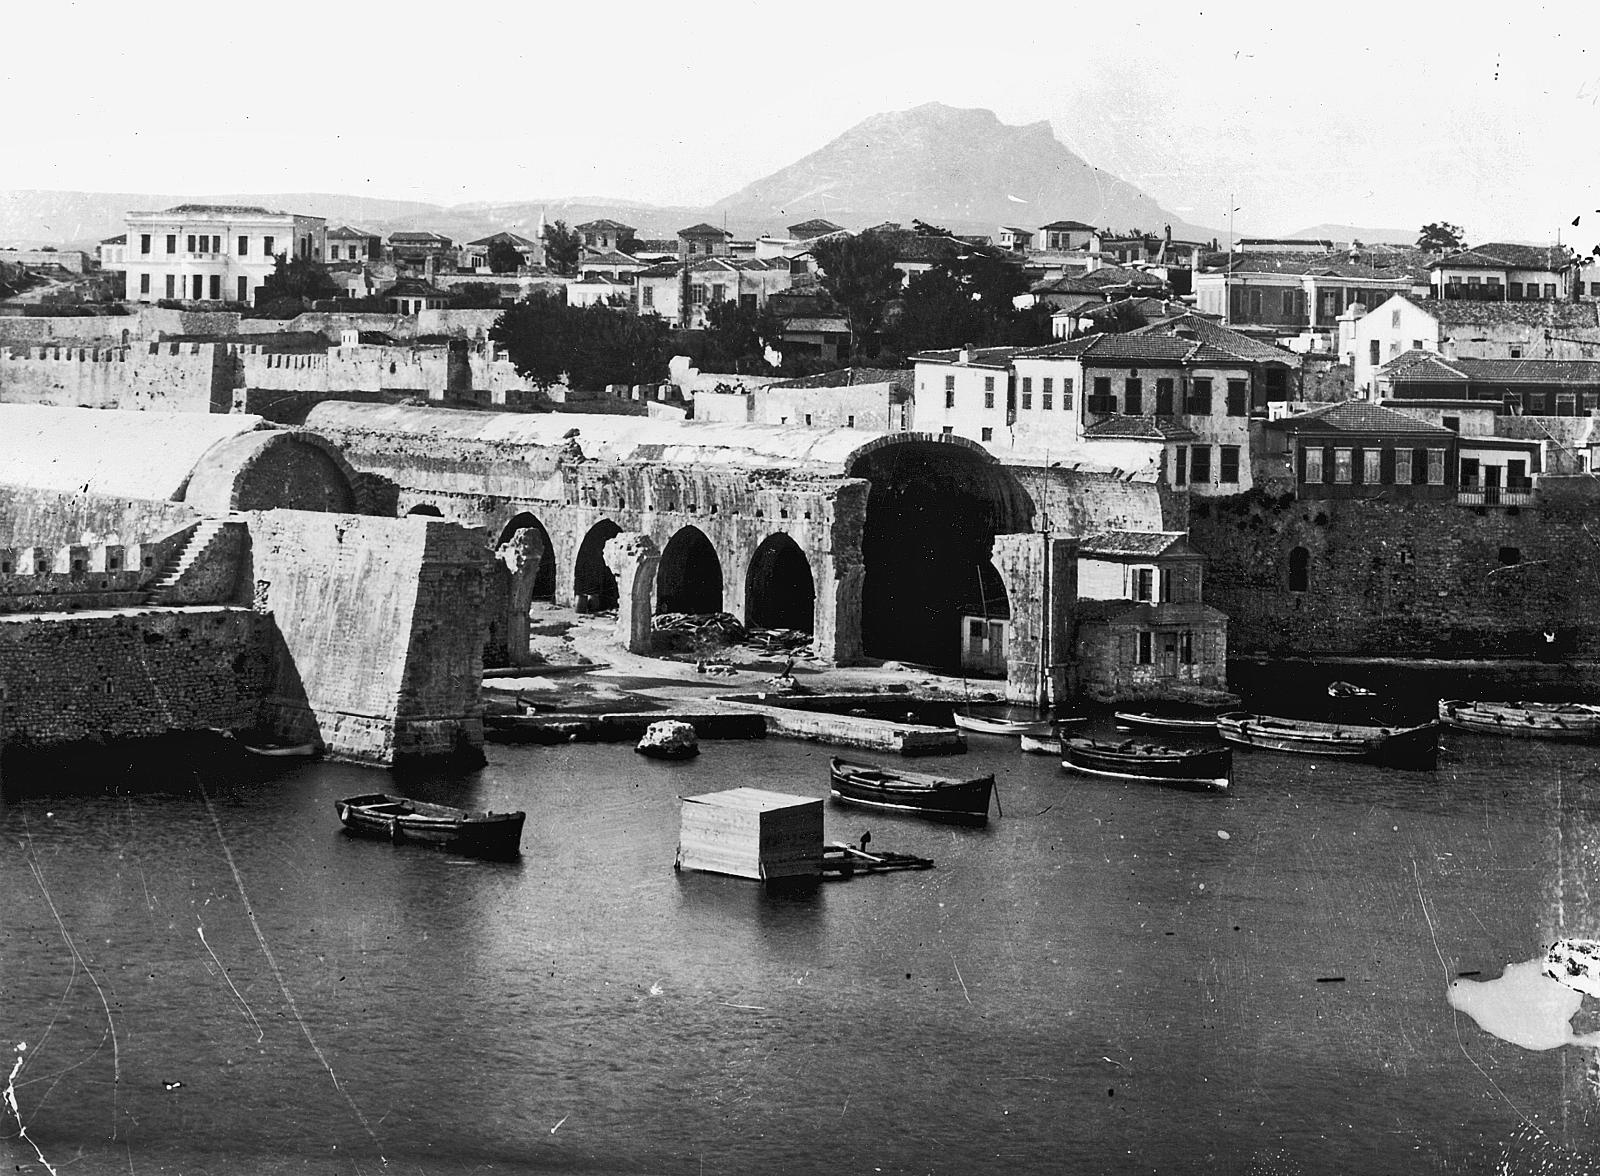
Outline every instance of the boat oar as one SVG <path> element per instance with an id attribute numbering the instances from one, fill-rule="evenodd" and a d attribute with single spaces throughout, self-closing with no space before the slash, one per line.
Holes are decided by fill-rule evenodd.
<path id="1" fill-rule="evenodd" d="M 997 781 L 992 787 L 992 791 L 998 816 L 1003 817 L 1003 809 L 1001 806 Z"/>

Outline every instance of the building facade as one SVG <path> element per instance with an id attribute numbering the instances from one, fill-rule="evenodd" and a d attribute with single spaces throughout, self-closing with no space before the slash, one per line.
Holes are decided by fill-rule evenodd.
<path id="1" fill-rule="evenodd" d="M 185 204 L 159 212 L 131 212 L 127 214 L 127 298 L 132 301 L 150 304 L 164 299 L 187 303 L 240 303 L 253 305 L 262 282 L 273 272 L 277 255 L 320 261 L 325 257 L 326 222 L 323 218 L 274 211 L 254 206 Z"/>

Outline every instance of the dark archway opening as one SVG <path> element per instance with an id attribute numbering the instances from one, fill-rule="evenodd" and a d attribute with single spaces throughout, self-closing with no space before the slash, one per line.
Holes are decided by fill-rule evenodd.
<path id="1" fill-rule="evenodd" d="M 1309 567 L 1310 559 L 1309 552 L 1304 546 L 1297 546 L 1291 550 L 1288 562 L 1288 587 L 1291 592 L 1307 592 L 1309 587 Z"/>
<path id="2" fill-rule="evenodd" d="M 578 611 L 604 611 L 615 609 L 618 604 L 618 591 L 615 576 L 604 561 L 603 553 L 606 543 L 621 533 L 621 528 L 613 521 L 605 519 L 592 526 L 585 536 L 580 546 L 574 569 L 574 592 Z"/>
<path id="3" fill-rule="evenodd" d="M 1010 472 L 967 448 L 946 442 L 909 441 L 876 448 L 851 463 L 850 476 L 866 478 L 871 483 L 862 541 L 865 576 L 862 605 L 862 647 L 869 656 L 905 661 L 954 672 L 961 666 L 963 639 L 962 616 L 997 616 L 1005 596 L 991 562 L 995 534 L 1029 530 L 1034 506 Z"/>
<path id="4" fill-rule="evenodd" d="M 763 541 L 752 558 L 746 579 L 745 621 L 747 625 L 766 628 L 788 628 L 810 633 L 815 631 L 815 584 L 809 563 L 797 544 L 787 534 L 775 534 Z"/>
<path id="5" fill-rule="evenodd" d="M 406 513 L 407 517 L 414 516 L 422 516 L 440 518 L 444 517 L 442 513 L 437 507 L 430 504 L 419 504 L 409 509 Z"/>
<path id="6" fill-rule="evenodd" d="M 697 614 L 722 612 L 722 569 L 715 550 L 705 535 L 697 528 L 690 526 L 676 532 L 663 550 L 657 575 L 656 596 L 656 613 L 675 612 Z"/>
<path id="7" fill-rule="evenodd" d="M 530 529 L 536 532 L 542 544 L 538 567 L 534 574 L 532 598 L 536 600 L 554 600 L 556 588 L 556 568 L 553 547 L 548 532 L 537 517 L 527 512 L 521 512 L 512 518 L 502 530 L 496 544 L 497 548 L 508 542 L 519 530 Z"/>

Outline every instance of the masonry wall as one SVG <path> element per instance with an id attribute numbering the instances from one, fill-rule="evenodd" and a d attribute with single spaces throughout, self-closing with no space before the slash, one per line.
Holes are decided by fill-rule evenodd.
<path id="1" fill-rule="evenodd" d="M 1593 483 L 1567 504 L 1529 508 L 1470 508 L 1448 503 L 1396 503 L 1370 499 L 1303 501 L 1260 493 L 1195 504 L 1190 521 L 1190 543 L 1209 557 L 1205 599 L 1230 617 L 1236 655 L 1545 656 L 1600 657 L 1600 615 L 1594 608 L 1594 585 L 1600 577 L 1600 545 L 1593 533 Z M 1290 561 L 1297 546 L 1306 552 L 1306 590 L 1291 588 Z"/>
<path id="2" fill-rule="evenodd" d="M 191 343 L 142 343 L 117 347 L 45 346 L 0 349 L 0 403 L 200 412 L 228 410 L 233 368 L 226 345 Z"/>
<path id="3" fill-rule="evenodd" d="M 246 575 L 258 610 L 271 614 L 276 634 L 263 712 L 267 724 L 286 734 L 317 736 L 335 756 L 374 763 L 390 763 L 420 755 L 481 755 L 482 722 L 479 698 L 485 628 L 483 605 L 488 552 L 482 535 L 439 520 L 395 519 L 289 511 L 250 514 L 251 553 Z"/>
<path id="4" fill-rule="evenodd" d="M 38 748 L 220 728 L 243 729 L 255 725 L 258 701 L 267 671 L 266 644 L 261 638 L 269 623 L 248 609 L 222 608 L 50 617 L 0 617 L 0 747 Z"/>
<path id="5" fill-rule="evenodd" d="M 153 539 L 198 521 L 199 513 L 192 507 L 180 502 L 128 499 L 92 494 L 61 494 L 57 492 L 0 484 L 0 546 L 13 547 L 36 545 L 58 546 L 69 543 L 131 543 Z"/>

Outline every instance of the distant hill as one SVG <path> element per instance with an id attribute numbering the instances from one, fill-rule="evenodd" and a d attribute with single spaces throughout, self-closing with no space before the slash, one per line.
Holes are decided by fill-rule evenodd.
<path id="1" fill-rule="evenodd" d="M 1299 230 L 1281 236 L 1296 238 L 1329 239 L 1339 243 L 1358 241 L 1368 244 L 1389 244 L 1415 246 L 1421 227 L 1414 229 L 1392 229 L 1363 227 L 1339 224 L 1320 224 Z M 1264 235 L 1251 233 L 1252 236 Z"/>
<path id="2" fill-rule="evenodd" d="M 1216 231 L 1187 224 L 1132 185 L 1083 161 L 1056 138 L 1047 121 L 1020 126 L 1004 124 L 992 112 L 930 103 L 905 111 L 873 115 L 811 154 L 715 203 L 713 212 L 732 218 L 789 224 L 820 216 L 854 229 L 889 220 L 907 224 L 915 217 L 962 232 L 995 233 L 1000 224 L 1034 228 L 1057 219 L 1072 219 L 1099 226 L 1159 233 L 1169 223 L 1177 237 L 1210 239 Z"/>

